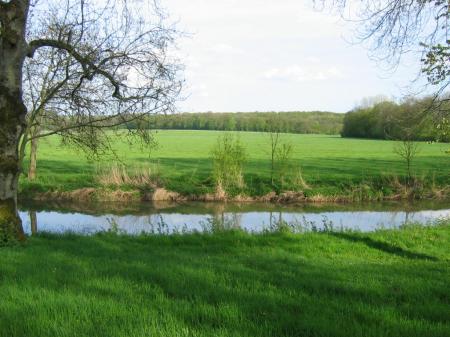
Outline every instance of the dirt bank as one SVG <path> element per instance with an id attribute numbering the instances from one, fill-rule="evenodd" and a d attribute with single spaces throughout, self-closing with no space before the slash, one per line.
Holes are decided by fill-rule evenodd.
<path id="1" fill-rule="evenodd" d="M 405 189 L 394 194 L 388 195 L 383 195 L 379 194 L 372 196 L 368 195 L 364 196 L 352 194 L 346 195 L 332 195 L 328 196 L 319 194 L 306 196 L 304 192 L 290 191 L 286 191 L 281 193 L 271 192 L 261 196 L 251 196 L 243 195 L 229 196 L 222 190 L 211 193 L 200 195 L 183 195 L 179 193 L 162 188 L 158 188 L 151 192 L 144 192 L 137 190 L 127 191 L 90 188 L 84 188 L 71 191 L 54 191 L 34 194 L 25 199 L 43 201 L 47 200 L 60 201 L 92 201 L 105 202 L 110 201 L 131 202 L 152 201 L 156 202 L 165 201 L 173 202 L 182 201 L 223 202 L 259 202 L 282 203 L 313 203 L 330 202 L 345 203 L 359 201 L 405 200 L 410 199 L 444 199 L 449 197 L 450 188 L 433 191 L 432 190 L 418 194 L 412 189 Z"/>

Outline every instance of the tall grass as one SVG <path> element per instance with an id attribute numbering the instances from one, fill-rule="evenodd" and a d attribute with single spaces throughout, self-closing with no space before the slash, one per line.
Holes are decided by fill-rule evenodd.
<path id="1" fill-rule="evenodd" d="M 157 169 L 148 167 L 129 167 L 122 165 L 115 164 L 108 167 L 99 167 L 97 170 L 97 174 L 96 178 L 99 184 L 108 187 L 122 187 L 127 186 L 140 189 L 149 188 L 157 188 L 161 183 L 160 175 Z"/>

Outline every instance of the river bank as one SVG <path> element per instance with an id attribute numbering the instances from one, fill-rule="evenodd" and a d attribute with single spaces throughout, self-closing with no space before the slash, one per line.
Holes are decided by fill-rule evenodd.
<path id="1" fill-rule="evenodd" d="M 449 144 L 428 144 L 423 142 L 418 145 L 420 149 L 412 164 L 412 177 L 407 179 L 405 164 L 393 151 L 397 143 L 392 141 L 342 138 L 338 136 L 283 134 L 283 140 L 292 144 L 293 152 L 288 164 L 283 170 L 275 164 L 275 172 L 271 171 L 268 134 L 249 132 L 236 133 L 244 146 L 247 154 L 242 170 L 242 183 L 239 188 L 222 188 L 214 178 L 211 152 L 223 132 L 203 131 L 165 131 L 155 132 L 158 147 L 150 149 L 126 142 L 126 137 L 113 137 L 111 145 L 115 155 L 91 159 L 70 146 L 61 146 L 61 140 L 57 137 L 44 138 L 40 144 L 36 180 L 29 180 L 23 175 L 20 180 L 20 198 L 49 200 L 56 199 L 110 201 L 171 200 L 295 202 L 347 202 L 370 200 L 446 198 L 450 196 L 450 157 L 445 152 Z M 28 164 L 27 160 L 23 165 L 26 172 Z"/>
<path id="2" fill-rule="evenodd" d="M 220 188 L 213 193 L 208 193 L 199 195 L 191 194 L 183 194 L 163 188 L 159 188 L 147 190 L 143 189 L 132 189 L 84 188 L 67 191 L 55 191 L 27 193 L 20 193 L 19 198 L 25 200 L 51 201 L 112 202 L 118 201 L 123 202 L 139 202 L 144 201 L 163 202 L 167 201 L 174 202 L 190 201 L 213 202 L 240 202 L 291 203 L 348 203 L 366 201 L 412 200 L 442 200 L 450 198 L 450 186 L 439 187 L 435 186 L 416 186 L 398 185 L 393 188 L 388 188 L 388 194 L 384 194 L 382 190 L 375 191 L 367 185 L 362 185 L 340 194 L 325 195 L 312 193 L 308 191 L 284 191 L 278 192 L 272 191 L 260 196 L 254 196 L 242 194 L 230 195 Z"/>

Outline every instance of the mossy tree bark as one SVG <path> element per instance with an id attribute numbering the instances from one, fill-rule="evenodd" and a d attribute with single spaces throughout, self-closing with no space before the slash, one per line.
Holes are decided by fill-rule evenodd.
<path id="1" fill-rule="evenodd" d="M 17 210 L 17 196 L 19 173 L 20 175 L 19 164 L 18 147 L 24 123 L 25 109 L 22 103 L 3 86 L 0 85 L 0 245 L 24 239 L 23 231 L 20 219 Z"/>
<path id="2" fill-rule="evenodd" d="M 19 173 L 20 175 L 19 165 L 18 146 L 24 124 L 25 108 L 20 100 L 4 86 L 0 85 L 0 245 L 23 240 L 24 238 L 22 226 L 17 210 L 17 196 Z M 2 62 L 0 60 L 0 68 Z"/>
<path id="3" fill-rule="evenodd" d="M 25 125 L 26 108 L 22 99 L 22 69 L 27 47 L 25 39 L 25 26 L 27 19 L 28 1 L 11 1 L 7 3 L 0 2 L 0 96 L 0 245 L 21 241 L 25 238 L 20 218 L 17 209 L 17 200 L 18 182 L 20 171 L 20 165 L 18 152 L 19 144 Z"/>

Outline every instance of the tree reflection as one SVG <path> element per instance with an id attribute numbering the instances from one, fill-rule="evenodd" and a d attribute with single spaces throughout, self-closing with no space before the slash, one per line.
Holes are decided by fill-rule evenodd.
<path id="1" fill-rule="evenodd" d="M 36 211 L 34 211 L 30 210 L 29 213 L 30 222 L 31 230 L 31 234 L 34 235 L 36 234 L 38 229 L 37 228 L 37 216 Z"/>

